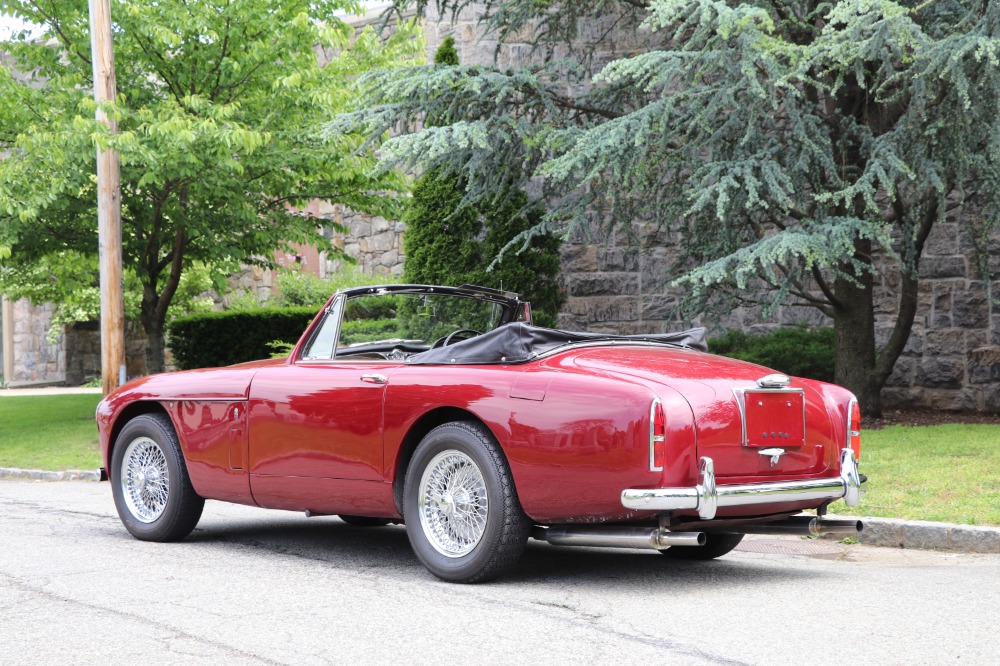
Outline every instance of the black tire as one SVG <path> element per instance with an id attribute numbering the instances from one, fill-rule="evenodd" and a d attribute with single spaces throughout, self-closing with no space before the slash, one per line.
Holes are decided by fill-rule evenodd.
<path id="1" fill-rule="evenodd" d="M 743 540 L 744 534 L 724 533 L 706 533 L 706 544 L 702 546 L 676 546 L 660 551 L 663 555 L 671 559 L 694 560 L 711 560 L 722 556 L 730 552 Z"/>
<path id="2" fill-rule="evenodd" d="M 117 510 L 124 527 L 135 537 L 144 541 L 167 542 L 183 539 L 195 528 L 203 511 L 204 499 L 197 495 L 190 482 L 180 445 L 170 420 L 165 414 L 145 414 L 137 417 L 128 422 L 119 434 L 114 447 L 111 465 L 112 492 Z M 125 478 L 122 473 L 126 455 L 139 457 L 144 450 L 154 462 L 137 470 L 138 475 Z M 155 485 L 152 494 L 159 494 L 156 500 L 148 500 L 145 489 L 150 478 Z M 167 479 L 166 484 L 160 483 L 160 473 L 165 468 Z"/>
<path id="3" fill-rule="evenodd" d="M 477 583 L 495 579 L 515 566 L 524 551 L 531 525 L 521 508 L 506 458 L 492 434 L 478 422 L 455 422 L 439 426 L 426 435 L 417 448 L 407 468 L 404 491 L 404 515 L 408 537 L 415 554 L 430 572 L 443 580 L 462 583 Z M 461 470 L 456 476 L 467 480 L 474 490 L 453 498 L 450 494 L 436 508 L 421 508 L 420 496 L 431 489 L 435 474 L 433 470 L 443 470 L 442 475 Z M 461 517 L 475 514 L 484 526 L 475 525 L 467 534 L 448 530 L 456 511 L 460 518 L 453 524 L 470 525 Z M 460 544 L 450 555 L 443 548 L 456 543 Z M 428 489 L 422 489 L 425 473 L 428 477 Z M 439 526 L 441 534 L 436 535 L 432 525 Z"/>
<path id="4" fill-rule="evenodd" d="M 376 527 L 388 525 L 391 521 L 388 519 L 349 515 L 337 515 L 341 520 L 349 525 L 357 527 Z"/>

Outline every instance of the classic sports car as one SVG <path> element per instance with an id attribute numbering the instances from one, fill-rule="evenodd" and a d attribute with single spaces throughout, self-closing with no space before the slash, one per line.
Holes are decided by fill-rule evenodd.
<path id="1" fill-rule="evenodd" d="M 782 375 L 753 364 L 706 354 L 703 328 L 673 334 L 622 336 L 568 332 L 531 326 L 531 307 L 514 294 L 473 286 L 388 285 L 344 290 L 331 297 L 287 358 L 145 377 L 123 386 L 100 403 L 97 414 L 103 457 L 118 512 L 127 530 L 142 540 L 169 541 L 184 538 L 197 525 L 206 498 L 317 515 L 338 515 L 351 525 L 370 526 L 404 522 L 414 553 L 433 574 L 448 581 L 475 582 L 495 578 L 515 565 L 530 537 L 555 544 L 656 549 L 670 558 L 711 559 L 731 551 L 746 533 L 857 534 L 861 522 L 824 520 L 827 506 L 836 499 L 857 505 L 863 476 L 859 475 L 860 410 L 852 394 L 836 385 Z M 816 515 L 795 515 L 816 508 Z"/>

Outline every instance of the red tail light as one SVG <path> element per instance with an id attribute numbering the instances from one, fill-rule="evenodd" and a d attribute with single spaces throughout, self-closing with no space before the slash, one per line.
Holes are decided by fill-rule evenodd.
<path id="1" fill-rule="evenodd" d="M 860 461 L 861 417 L 860 405 L 856 399 L 852 398 L 849 404 L 848 411 L 848 420 L 847 443 L 849 447 L 853 452 L 856 460 Z"/>
<path id="2" fill-rule="evenodd" d="M 650 417 L 649 459 L 650 471 L 663 471 L 665 462 L 666 418 L 660 399 L 654 399 L 651 406 Z"/>

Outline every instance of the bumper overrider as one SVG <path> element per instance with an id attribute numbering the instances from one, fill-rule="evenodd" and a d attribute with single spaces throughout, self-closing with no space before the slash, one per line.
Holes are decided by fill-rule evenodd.
<path id="1" fill-rule="evenodd" d="M 841 468 L 839 477 L 803 480 L 727 485 L 717 485 L 713 460 L 707 456 L 700 459 L 700 483 L 694 487 L 656 488 L 648 489 L 627 489 L 622 492 L 621 501 L 625 507 L 634 510 L 669 511 L 682 510 L 697 510 L 699 517 L 705 521 L 715 518 L 718 507 L 746 506 L 844 499 L 847 506 L 856 506 L 860 501 L 861 479 L 852 449 L 846 448 L 841 451 Z"/>

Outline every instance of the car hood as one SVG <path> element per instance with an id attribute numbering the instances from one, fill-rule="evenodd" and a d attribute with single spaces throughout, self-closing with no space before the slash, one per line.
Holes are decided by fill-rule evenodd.
<path id="1" fill-rule="evenodd" d="M 163 373 L 140 378 L 122 386 L 111 396 L 127 395 L 134 399 L 173 400 L 247 400 L 251 380 L 258 370 L 263 367 L 286 364 L 287 359 L 269 359 L 220 368 L 201 369 Z"/>

